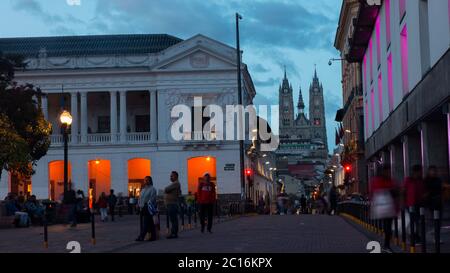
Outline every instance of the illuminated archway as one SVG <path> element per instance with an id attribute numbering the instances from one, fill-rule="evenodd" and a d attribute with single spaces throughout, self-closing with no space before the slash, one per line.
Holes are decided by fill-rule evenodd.
<path id="1" fill-rule="evenodd" d="M 131 196 L 138 197 L 143 183 L 146 176 L 151 176 L 151 161 L 147 159 L 141 158 L 137 158 L 128 160 L 128 195 Z"/>
<path id="2" fill-rule="evenodd" d="M 49 176 L 49 199 L 54 201 L 57 200 L 62 200 L 63 195 L 64 191 L 64 163 L 63 159 L 58 161 L 53 161 L 48 164 Z M 71 165 L 68 161 L 68 183 L 71 184 Z"/>
<path id="3" fill-rule="evenodd" d="M 8 191 L 13 193 L 19 196 L 21 195 L 26 196 L 30 196 L 32 193 L 32 181 L 31 177 L 27 177 L 23 175 L 16 173 L 11 173 L 10 171 L 9 176 Z"/>
<path id="4" fill-rule="evenodd" d="M 208 172 L 211 176 L 211 181 L 215 183 L 217 182 L 216 167 L 216 158 L 209 156 L 204 156 L 202 157 L 197 157 L 189 159 L 187 163 L 188 173 L 188 192 L 191 192 L 193 194 L 197 192 L 198 183 L 205 173 Z"/>
<path id="5" fill-rule="evenodd" d="M 89 191 L 89 198 L 93 197 L 96 201 L 103 191 L 108 196 L 111 188 L 111 164 L 109 160 L 99 159 L 94 160 L 88 161 L 88 169 Z"/>

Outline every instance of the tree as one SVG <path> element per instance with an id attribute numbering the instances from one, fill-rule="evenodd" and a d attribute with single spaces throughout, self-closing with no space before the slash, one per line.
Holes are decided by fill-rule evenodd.
<path id="1" fill-rule="evenodd" d="M 39 88 L 35 88 L 32 84 L 19 84 L 14 81 L 14 70 L 20 68 L 24 69 L 25 65 L 21 56 L 3 56 L 0 51 L 0 179 L 3 170 L 9 171 L 15 173 L 28 177 L 34 174 L 34 167 L 37 161 L 46 154 L 50 145 L 51 124 L 45 120 L 42 110 L 41 99 L 45 95 Z"/>

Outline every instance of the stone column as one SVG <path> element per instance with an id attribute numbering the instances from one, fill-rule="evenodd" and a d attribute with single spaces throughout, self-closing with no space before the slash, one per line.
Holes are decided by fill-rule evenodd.
<path id="1" fill-rule="evenodd" d="M 427 171 L 430 166 L 437 166 L 439 174 L 442 178 L 446 178 L 448 173 L 448 149 L 444 148 L 448 147 L 448 136 L 445 132 L 448 128 L 448 122 L 447 117 L 442 116 L 440 119 L 425 121 L 421 124 L 422 145 L 423 162 L 424 174 L 425 176 Z"/>
<path id="2" fill-rule="evenodd" d="M 110 94 L 110 124 L 111 142 L 114 143 L 115 143 L 117 139 L 117 92 L 115 91 L 111 91 Z"/>
<path id="3" fill-rule="evenodd" d="M 419 165 L 423 164 L 422 160 L 421 141 L 421 134 L 419 130 L 419 132 L 414 128 L 410 133 L 404 136 L 402 140 L 403 144 L 403 148 L 404 170 L 404 177 L 410 176 L 411 168 L 415 165 Z"/>
<path id="4" fill-rule="evenodd" d="M 120 141 L 123 143 L 127 142 L 126 141 L 127 127 L 127 117 L 126 100 L 126 96 L 127 92 L 123 90 L 121 91 L 120 92 Z"/>
<path id="5" fill-rule="evenodd" d="M 408 177 L 410 172 L 409 156 L 408 147 L 408 136 L 406 135 L 402 137 L 402 141 L 403 159 L 403 177 Z"/>
<path id="6" fill-rule="evenodd" d="M 48 98 L 43 96 L 41 99 L 42 107 L 43 114 L 45 119 L 48 120 Z"/>
<path id="7" fill-rule="evenodd" d="M 158 127 L 157 131 L 158 135 L 158 143 L 163 143 L 167 142 L 167 135 L 166 133 L 167 127 L 171 122 L 170 115 L 171 109 L 168 109 L 164 102 L 164 98 L 165 98 L 161 92 L 157 92 L 157 105 Z"/>
<path id="8" fill-rule="evenodd" d="M 87 93 L 80 93 L 81 101 L 81 143 L 86 144 L 87 142 L 88 121 L 87 119 L 88 115 L 87 110 L 88 112 L 87 101 Z"/>
<path id="9" fill-rule="evenodd" d="M 77 144 L 78 142 L 78 121 L 79 123 L 78 114 L 78 93 L 76 92 L 71 92 L 71 111 L 72 119 L 71 130 L 71 143 L 73 144 Z"/>
<path id="10" fill-rule="evenodd" d="M 39 160 L 35 169 L 36 171 L 34 175 L 33 175 L 31 179 L 32 183 L 32 195 L 36 195 L 37 199 L 45 199 L 49 198 L 49 186 L 48 165 L 48 160 Z M 3 178 L 3 175 L 8 175 L 8 173 L 7 172 L 3 172 L 2 176 Z"/>
<path id="11" fill-rule="evenodd" d="M 447 125 L 447 146 L 448 144 L 447 149 L 448 147 L 447 152 L 448 153 L 447 164 L 448 169 L 450 172 L 450 110 L 448 110 L 447 111 L 446 115 Z M 450 103 L 448 107 L 450 109 Z"/>
<path id="12" fill-rule="evenodd" d="M 157 113 L 156 91 L 157 90 L 151 90 L 150 93 L 150 125 L 151 141 L 152 143 L 156 143 L 157 139 L 157 130 L 158 126 Z"/>

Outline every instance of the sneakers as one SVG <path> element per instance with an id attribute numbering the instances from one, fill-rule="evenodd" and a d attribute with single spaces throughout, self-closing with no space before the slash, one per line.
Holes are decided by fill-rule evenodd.
<path id="1" fill-rule="evenodd" d="M 171 235 L 165 238 L 169 239 L 174 239 L 178 238 L 178 235 L 171 234 Z"/>

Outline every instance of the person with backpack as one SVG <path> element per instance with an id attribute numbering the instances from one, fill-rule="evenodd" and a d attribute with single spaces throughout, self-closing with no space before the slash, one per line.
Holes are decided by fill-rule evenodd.
<path id="1" fill-rule="evenodd" d="M 214 205 L 216 201 L 216 188 L 215 184 L 211 182 L 211 178 L 209 173 L 206 173 L 203 178 L 203 180 L 199 182 L 197 191 L 198 195 L 198 199 L 197 201 L 200 207 L 200 214 L 201 232 L 204 233 L 205 227 L 206 217 L 208 222 L 207 227 L 207 231 L 212 234 L 213 215 L 213 211 Z"/>
<path id="2" fill-rule="evenodd" d="M 115 194 L 113 189 L 110 190 L 110 195 L 108 197 L 108 203 L 109 209 L 111 216 L 111 221 L 114 222 L 115 209 L 117 204 L 117 198 Z"/>
<path id="3" fill-rule="evenodd" d="M 153 182 L 152 177 L 148 176 L 144 180 L 144 185 L 140 193 L 140 196 L 138 201 L 138 205 L 140 209 L 140 222 L 141 222 L 139 235 L 135 241 L 144 241 L 148 232 L 152 235 L 148 241 L 156 241 L 156 229 L 155 224 L 153 220 L 153 216 L 157 213 L 156 208 L 157 210 L 157 194 L 156 190 L 153 186 Z"/>

